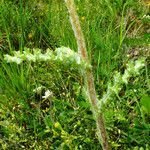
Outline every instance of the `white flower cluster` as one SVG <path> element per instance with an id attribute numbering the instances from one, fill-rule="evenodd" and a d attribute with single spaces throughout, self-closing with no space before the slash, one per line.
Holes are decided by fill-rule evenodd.
<path id="1" fill-rule="evenodd" d="M 134 64 L 134 62 L 131 62 L 127 64 L 127 68 L 124 73 L 122 77 L 122 81 L 126 84 L 128 83 L 128 79 L 133 75 L 136 76 L 134 75 L 139 75 L 140 73 L 139 74 L 140 69 L 144 67 L 145 66 L 144 61 L 145 63 L 145 59 L 143 58 L 136 60 Z"/>
<path id="2" fill-rule="evenodd" d="M 143 18 L 150 19 L 150 15 L 144 15 Z"/>
<path id="3" fill-rule="evenodd" d="M 77 53 L 73 51 L 69 48 L 65 47 L 60 47 L 62 48 L 58 48 L 55 50 L 56 54 L 56 59 L 63 60 L 65 59 L 73 62 L 74 60 L 77 64 L 81 64 L 81 59 L 78 53 Z"/>
<path id="4" fill-rule="evenodd" d="M 54 56 L 53 55 L 51 51 L 49 50 L 51 49 L 47 49 L 47 52 L 44 54 L 41 53 L 41 49 L 35 48 L 37 49 L 33 49 L 33 55 L 30 50 L 31 49 L 25 48 L 23 52 L 17 51 L 15 51 L 13 52 L 14 56 L 7 55 L 9 54 L 4 55 L 4 59 L 9 63 L 14 62 L 18 64 L 22 63 L 24 61 L 30 61 L 34 62 L 39 61 L 43 61 L 52 60 Z"/>
<path id="5" fill-rule="evenodd" d="M 43 95 L 42 98 L 46 100 L 47 99 L 53 96 L 53 92 L 49 90 L 46 90 L 45 93 L 44 97 Z M 37 94 L 42 94 L 42 90 L 46 87 L 42 86 L 40 86 L 36 88 L 32 91 Z"/>
<path id="6" fill-rule="evenodd" d="M 141 59 L 134 61 L 136 62 L 130 62 L 127 64 L 127 68 L 122 76 L 119 72 L 117 72 L 115 73 L 113 82 L 111 83 L 109 83 L 106 94 L 104 94 L 104 95 L 100 101 L 99 106 L 100 110 L 104 103 L 105 104 L 109 98 L 110 99 L 111 99 L 113 94 L 119 95 L 118 94 L 122 87 L 122 84 L 127 84 L 129 79 L 131 76 L 135 76 L 140 74 L 140 72 L 139 72 L 141 68 L 143 68 L 145 65 L 145 59 L 143 58 L 139 58 Z"/>
<path id="7" fill-rule="evenodd" d="M 18 64 L 22 63 L 23 60 L 15 56 L 13 57 L 7 54 L 6 54 L 4 59 L 8 62 L 11 63 L 9 62 L 14 62 Z"/>
<path id="8" fill-rule="evenodd" d="M 45 90 L 45 95 L 41 97 L 44 99 L 47 99 L 53 96 L 53 92 L 49 90 L 47 90 L 46 92 Z"/>
<path id="9" fill-rule="evenodd" d="M 75 63 L 79 65 L 80 63 L 81 65 L 81 59 L 78 53 L 77 53 L 73 51 L 69 48 L 65 47 L 59 47 L 61 48 L 57 48 L 53 53 L 50 49 L 47 49 L 46 53 L 43 54 L 41 51 L 41 49 L 33 49 L 33 53 L 31 53 L 30 49 L 26 48 L 25 49 L 23 52 L 18 51 L 14 51 L 14 56 L 13 56 L 7 55 L 9 54 L 4 55 L 4 59 L 9 63 L 14 62 L 18 64 L 22 63 L 24 61 L 30 61 L 34 62 L 39 61 L 62 61 L 66 63 Z"/>

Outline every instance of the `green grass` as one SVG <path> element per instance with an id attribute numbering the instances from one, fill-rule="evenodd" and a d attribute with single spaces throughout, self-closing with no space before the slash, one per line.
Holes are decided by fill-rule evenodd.
<path id="1" fill-rule="evenodd" d="M 12 55 L 12 51 L 17 50 L 23 51 L 24 47 L 33 48 L 41 48 L 44 52 L 49 47 L 53 52 L 56 47 L 65 46 L 69 47 L 77 52 L 77 46 L 69 20 L 67 9 L 64 2 L 60 0 L 42 1 L 27 0 L 11 1 L 7 0 L 0 2 L 0 149 L 57 149 L 91 149 L 100 150 L 101 146 L 98 141 L 96 133 L 96 126 L 90 110 L 90 106 L 86 101 L 84 95 L 83 77 L 79 75 L 79 71 L 75 69 L 71 69 L 67 66 L 58 64 L 56 65 L 49 62 L 44 64 L 40 63 L 34 64 L 26 62 L 21 65 L 11 64 L 6 63 L 3 59 L 3 55 L 7 53 Z M 139 78 L 132 79 L 126 87 L 125 85 L 119 94 L 119 100 L 115 95 L 113 101 L 110 101 L 105 112 L 106 125 L 109 137 L 109 142 L 113 150 L 139 149 L 141 147 L 147 150 L 150 149 L 150 142 L 149 138 L 150 130 L 149 114 L 143 112 L 143 108 L 140 102 L 143 95 L 150 95 L 150 85 L 149 38 L 149 33 L 147 33 L 148 20 L 141 17 L 149 12 L 146 5 L 139 1 L 129 0 L 125 1 L 121 0 L 117 0 L 113 1 L 109 0 L 95 1 L 90 0 L 76 1 L 77 10 L 87 45 L 88 53 L 93 69 L 98 97 L 102 97 L 106 90 L 109 82 L 112 78 L 115 71 L 123 72 L 126 67 L 126 63 L 131 59 L 133 60 L 137 57 L 143 56 L 147 58 L 146 63 L 146 67 Z M 53 91 L 53 97 L 45 102 L 42 97 L 46 89 Z M 143 49 L 138 56 L 126 57 L 130 50 Z M 45 86 L 40 94 L 34 93 L 33 90 L 40 85 Z"/>

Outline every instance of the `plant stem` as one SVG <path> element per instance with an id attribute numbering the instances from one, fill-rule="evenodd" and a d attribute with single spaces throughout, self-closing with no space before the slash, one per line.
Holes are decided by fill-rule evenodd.
<path id="1" fill-rule="evenodd" d="M 99 111 L 98 102 L 95 89 L 93 73 L 91 68 L 87 68 L 85 72 L 85 80 L 87 88 L 89 99 L 89 101 L 91 105 L 92 111 L 96 122 L 98 134 L 98 138 L 100 142 L 101 141 L 103 149 L 104 150 L 109 150 L 109 148 L 107 136 L 104 122 L 103 115 L 102 111 L 100 109 Z M 74 0 L 65 0 L 66 4 L 67 7 L 69 12 L 70 20 L 72 27 L 73 30 L 75 35 L 78 47 L 78 52 L 81 56 L 81 58 L 85 60 L 88 64 L 89 62 L 86 47 L 86 46 L 84 38 L 79 21 L 79 19 L 76 10 L 74 2 Z"/>

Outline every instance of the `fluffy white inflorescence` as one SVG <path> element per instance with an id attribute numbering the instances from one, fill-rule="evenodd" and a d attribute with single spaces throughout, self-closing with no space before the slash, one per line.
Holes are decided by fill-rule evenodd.
<path id="1" fill-rule="evenodd" d="M 55 50 L 57 57 L 56 55 L 56 59 L 60 59 L 61 60 L 70 58 L 69 59 L 69 60 L 74 61 L 78 64 L 82 63 L 81 62 L 81 59 L 78 53 L 77 53 L 73 51 L 69 48 L 65 47 L 60 47 L 62 48 L 58 48 Z"/>
<path id="2" fill-rule="evenodd" d="M 113 82 L 108 84 L 108 87 L 106 93 L 102 98 L 99 103 L 99 107 L 101 111 L 101 107 L 104 106 L 102 105 L 106 103 L 108 99 L 112 99 L 112 95 L 114 94 L 118 95 L 118 94 L 122 87 L 122 84 L 128 84 L 129 78 L 132 76 L 136 76 L 140 74 L 140 69 L 144 67 L 145 65 L 145 59 L 143 58 L 141 58 L 139 59 L 134 62 L 130 62 L 127 64 L 127 68 L 122 76 L 121 74 L 117 72 L 115 73 Z"/>
<path id="3" fill-rule="evenodd" d="M 144 63 L 145 60 L 144 59 L 140 59 L 136 61 L 135 64 L 134 68 L 137 74 L 139 74 L 139 70 L 146 65 Z"/>
<path id="4" fill-rule="evenodd" d="M 150 15 L 144 15 L 143 18 L 150 19 Z"/>
<path id="5" fill-rule="evenodd" d="M 13 57 L 7 54 L 6 53 L 4 60 L 5 60 L 9 63 L 10 63 L 14 62 L 18 64 L 22 63 L 23 60 L 22 59 L 15 56 Z"/>
<path id="6" fill-rule="evenodd" d="M 80 65 L 81 63 L 81 58 L 78 53 L 77 53 L 73 51 L 69 48 L 65 47 L 59 47 L 61 48 L 57 48 L 53 53 L 50 49 L 47 49 L 46 53 L 43 54 L 40 49 L 33 49 L 33 53 L 31 53 L 30 49 L 26 48 L 25 49 L 22 53 L 19 51 L 14 51 L 14 56 L 13 56 L 7 55 L 9 54 L 4 55 L 4 59 L 9 63 L 14 62 L 18 64 L 22 63 L 24 61 L 30 61 L 34 62 L 39 61 L 61 61 L 65 63 L 74 63 Z"/>
<path id="7" fill-rule="evenodd" d="M 42 96 L 43 99 L 47 99 L 51 97 L 53 94 L 53 92 L 48 90 L 46 91 L 44 96 Z"/>

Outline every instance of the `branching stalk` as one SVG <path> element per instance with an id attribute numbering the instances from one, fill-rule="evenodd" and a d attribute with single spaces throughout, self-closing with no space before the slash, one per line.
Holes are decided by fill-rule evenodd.
<path id="1" fill-rule="evenodd" d="M 94 117 L 96 122 L 98 134 L 99 141 L 101 142 L 103 149 L 104 150 L 109 150 L 108 140 L 107 137 L 104 120 L 103 117 L 103 113 L 99 110 L 97 97 L 96 94 L 95 88 L 93 75 L 92 70 L 91 68 L 87 68 L 85 72 L 85 80 L 87 88 L 88 95 Z M 70 20 L 72 27 L 73 30 L 75 35 L 78 47 L 78 53 L 82 56 L 80 57 L 88 63 L 89 63 L 86 47 L 85 41 L 84 38 L 79 21 L 79 19 L 76 10 L 74 2 L 74 0 L 65 0 L 66 4 L 67 7 L 69 12 Z"/>

